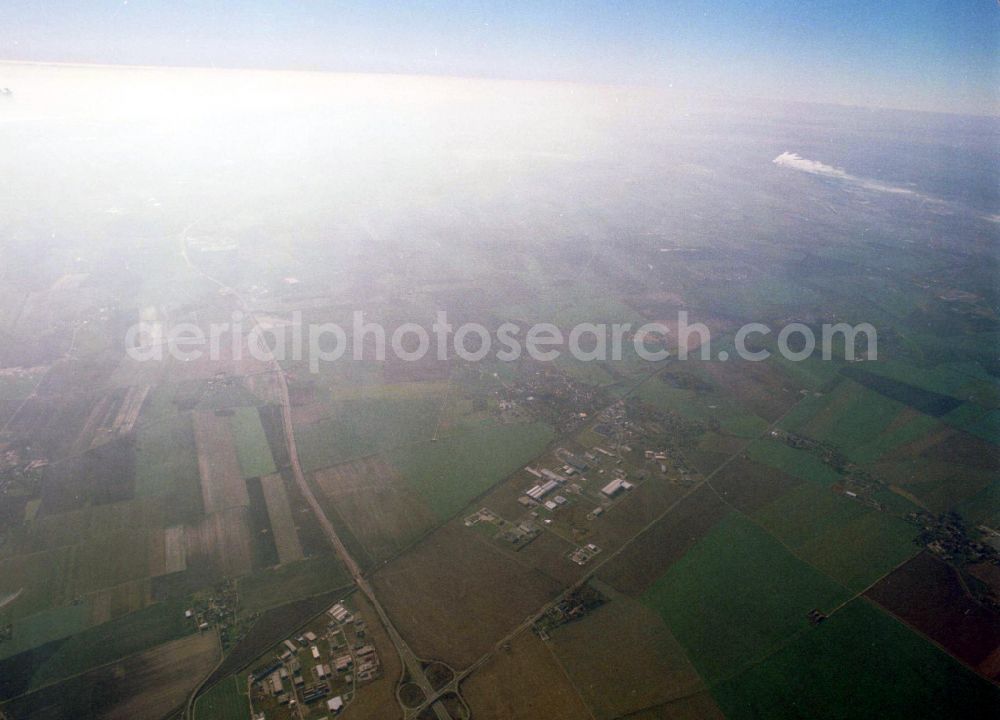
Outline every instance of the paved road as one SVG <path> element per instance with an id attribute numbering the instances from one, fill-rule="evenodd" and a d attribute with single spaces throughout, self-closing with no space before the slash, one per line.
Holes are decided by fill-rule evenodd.
<path id="1" fill-rule="evenodd" d="M 591 564 L 590 569 L 571 586 L 543 605 L 496 643 L 494 647 L 465 669 L 457 673 L 449 684 L 430 695 L 420 709 L 422 709 L 445 693 L 456 692 L 462 681 L 483 665 L 518 635 L 526 631 L 550 609 L 559 603 L 567 594 L 589 582 L 604 566 L 623 553 L 639 538 L 664 518 L 686 499 L 703 487 L 707 486 L 713 490 L 711 480 L 739 457 L 754 442 L 767 436 L 798 405 L 796 404 L 767 426 L 759 435 L 745 441 L 738 450 L 712 471 L 690 487 L 676 500 L 647 524 L 632 535 L 618 548 Z M 647 382 L 664 370 L 665 366 L 654 371 L 630 390 L 628 394 L 634 393 L 643 382 Z M 622 400 L 619 399 L 595 415 L 611 408 Z"/>
<path id="2" fill-rule="evenodd" d="M 361 569 L 351 555 L 320 505 L 307 482 L 299 461 L 292 423 L 291 410 L 286 379 L 282 369 L 277 366 L 276 371 L 278 377 L 286 439 L 288 447 L 291 469 L 297 485 L 308 503 L 321 527 L 341 560 L 348 569 L 359 589 L 363 592 L 378 614 L 412 679 L 420 687 L 429 699 L 435 692 L 427 679 L 419 660 L 396 630 L 370 584 L 364 576 Z M 452 720 L 442 703 L 436 702 L 433 706 L 436 716 L 441 720 Z M 277 364 L 272 355 L 272 361 Z"/>
<path id="3" fill-rule="evenodd" d="M 426 677 L 420 661 L 397 631 L 360 568 L 341 539 L 313 493 L 302 471 L 292 424 L 291 405 L 285 372 L 268 348 L 268 363 L 277 379 L 290 467 L 297 486 L 309 505 L 321 528 L 342 562 L 346 566 L 358 588 L 363 592 L 377 612 L 413 682 L 419 686 L 427 699 L 437 695 Z M 191 261 L 187 253 L 186 232 L 181 237 L 183 258 L 192 269 L 236 298 L 243 312 L 258 327 L 259 321 L 244 298 L 231 287 L 205 272 Z M 438 720 L 453 720 L 441 701 L 435 701 L 432 706 Z M 410 711 L 404 708 L 404 718 L 415 717 L 419 710 Z"/>

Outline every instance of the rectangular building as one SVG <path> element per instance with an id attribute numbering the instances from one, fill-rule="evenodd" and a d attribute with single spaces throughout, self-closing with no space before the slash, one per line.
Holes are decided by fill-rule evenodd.
<path id="1" fill-rule="evenodd" d="M 608 497 L 614 497 L 624 490 L 623 485 L 623 479 L 619 478 L 613 480 L 601 489 L 601 493 Z"/>

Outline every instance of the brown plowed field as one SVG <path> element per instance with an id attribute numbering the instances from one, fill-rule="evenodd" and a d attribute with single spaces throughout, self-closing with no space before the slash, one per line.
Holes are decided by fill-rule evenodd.
<path id="1" fill-rule="evenodd" d="M 450 523 L 373 575 L 375 588 L 397 628 L 418 656 L 426 660 L 442 660 L 458 670 L 468 666 L 486 652 L 507 633 L 558 593 L 560 585 L 547 576 L 491 547 L 488 540 L 468 531 L 465 527 Z"/>
<path id="2" fill-rule="evenodd" d="M 865 595 L 904 621 L 937 642 L 957 657 L 992 679 L 1000 679 L 1000 615 L 977 604 L 968 596 L 955 569 L 927 553 L 921 553 L 869 590 Z"/>

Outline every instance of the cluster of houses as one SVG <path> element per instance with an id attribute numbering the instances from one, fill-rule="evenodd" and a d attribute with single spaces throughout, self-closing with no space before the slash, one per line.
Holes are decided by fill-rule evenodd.
<path id="1" fill-rule="evenodd" d="M 253 673 L 249 679 L 257 692 L 270 699 L 262 704 L 275 703 L 293 713 L 294 717 L 315 717 L 324 710 L 319 701 L 325 701 L 325 710 L 335 716 L 345 708 L 354 684 L 374 679 L 380 674 L 380 660 L 375 648 L 365 640 L 366 630 L 364 620 L 352 613 L 341 601 L 326 610 L 327 621 L 326 632 L 317 627 L 322 637 L 311 630 L 283 641 L 280 654 L 269 664 Z M 347 688 L 347 694 L 333 696 L 334 688 Z M 255 720 L 266 720 L 266 713 L 262 711 L 254 715 Z M 352 630 L 353 640 L 348 639 L 347 630 Z"/>

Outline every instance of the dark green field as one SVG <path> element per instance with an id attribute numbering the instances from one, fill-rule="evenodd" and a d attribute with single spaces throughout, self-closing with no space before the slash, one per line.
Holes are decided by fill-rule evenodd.
<path id="1" fill-rule="evenodd" d="M 797 719 L 829 720 L 849 718 L 892 718 L 981 720 L 994 717 L 1000 704 L 1000 691 L 888 615 L 861 599 L 853 601 L 818 627 L 807 629 L 761 662 L 717 684 L 711 691 L 730 720 Z"/>
<path id="2" fill-rule="evenodd" d="M 644 601 L 660 612 L 665 622 L 686 650 L 698 671 L 707 682 L 713 683 L 762 659 L 793 637 L 809 628 L 808 612 L 816 608 L 828 612 L 850 596 L 847 590 L 793 556 L 776 540 L 743 516 L 733 512 L 668 570 L 644 595 Z"/>
<path id="3" fill-rule="evenodd" d="M 830 488 L 819 483 L 805 482 L 754 513 L 754 518 L 803 559 L 850 589 L 860 591 L 916 553 L 918 548 L 914 541 L 918 532 L 916 527 L 900 518 L 873 510 L 860 502 L 832 492 Z"/>
<path id="4" fill-rule="evenodd" d="M 229 677 L 222 681 L 198 698 L 195 707 L 194 720 L 245 720 L 249 717 L 250 711 L 249 703 L 245 690 L 241 688 L 239 677 Z"/>
<path id="5" fill-rule="evenodd" d="M 552 437 L 552 428 L 542 422 L 521 424 L 485 425 L 442 437 L 437 440 L 397 449 L 388 454 L 393 464 L 400 468 L 405 479 L 424 499 L 438 517 L 443 520 L 455 514 L 474 498 L 542 452 Z"/>
<path id="6" fill-rule="evenodd" d="M 325 554 L 277 568 L 260 570 L 239 580 L 239 590 L 241 597 L 241 609 L 247 613 L 258 612 L 268 608 L 329 591 L 350 584 L 350 576 L 334 554 Z"/>

